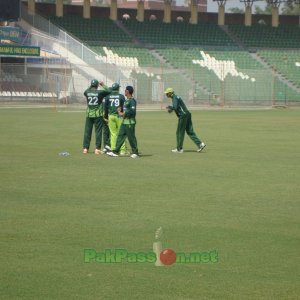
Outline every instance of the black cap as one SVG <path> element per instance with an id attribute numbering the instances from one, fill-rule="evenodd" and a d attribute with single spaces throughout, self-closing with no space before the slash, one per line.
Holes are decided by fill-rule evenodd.
<path id="1" fill-rule="evenodd" d="M 127 89 L 129 93 L 132 94 L 133 94 L 134 90 L 132 86 L 126 86 L 126 91 Z"/>

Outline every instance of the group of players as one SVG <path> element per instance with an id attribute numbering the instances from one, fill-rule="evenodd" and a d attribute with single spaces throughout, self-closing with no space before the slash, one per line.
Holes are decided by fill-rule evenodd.
<path id="1" fill-rule="evenodd" d="M 85 124 L 83 144 L 83 153 L 87 154 L 89 151 L 93 127 L 95 127 L 95 135 L 96 145 L 95 154 L 98 155 L 104 153 L 116 157 L 119 155 L 126 155 L 128 154 L 125 143 L 127 137 L 131 148 L 131 153 L 130 157 L 135 158 L 139 157 L 139 155 L 135 133 L 136 118 L 136 101 L 133 96 L 134 90 L 132 86 L 126 86 L 125 91 L 125 96 L 119 92 L 120 86 L 118 83 L 114 83 L 111 87 L 108 87 L 94 78 L 91 82 L 90 87 L 84 91 L 84 95 L 87 101 L 86 119 Z M 104 147 L 101 151 L 102 137 L 102 131 L 103 133 Z M 100 85 L 103 89 L 98 89 Z"/>
<path id="2" fill-rule="evenodd" d="M 96 148 L 94 154 L 99 155 L 105 153 L 110 156 L 117 157 L 120 155 L 129 155 L 125 142 L 127 137 L 131 148 L 130 158 L 138 158 L 139 154 L 135 132 L 136 118 L 136 101 L 133 96 L 134 90 L 132 86 L 126 86 L 124 95 L 120 93 L 120 84 L 114 83 L 111 87 L 107 87 L 103 82 L 93 79 L 89 88 L 84 91 L 84 95 L 87 101 L 86 119 L 85 124 L 83 144 L 83 153 L 86 155 L 89 151 L 93 127 L 95 127 L 95 132 Z M 176 134 L 177 147 L 171 151 L 174 153 L 183 153 L 183 144 L 185 133 L 190 137 L 197 147 L 197 152 L 201 152 L 206 146 L 197 136 L 193 129 L 191 114 L 188 110 L 181 97 L 175 95 L 173 88 L 167 88 L 165 91 L 166 96 L 172 100 L 172 104 L 166 107 L 167 110 L 170 114 L 174 111 L 178 118 L 178 122 Z M 101 151 L 102 141 L 102 132 L 104 145 Z M 103 89 L 98 89 L 100 85 Z"/>

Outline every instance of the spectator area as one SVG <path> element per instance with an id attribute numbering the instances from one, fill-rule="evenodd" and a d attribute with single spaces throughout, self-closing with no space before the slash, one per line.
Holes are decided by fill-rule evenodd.
<path id="1" fill-rule="evenodd" d="M 236 45 L 230 37 L 216 24 L 202 24 L 194 25 L 187 23 L 182 23 L 180 22 L 167 24 L 157 20 L 151 21 L 140 22 L 133 20 L 123 21 L 124 26 L 141 42 L 155 45 L 160 44 L 187 46 L 195 45 L 218 46 L 227 46 L 231 47 Z"/>
<path id="2" fill-rule="evenodd" d="M 91 45 L 96 45 L 101 42 L 116 43 L 124 43 L 131 44 L 129 38 L 113 21 L 109 19 L 97 18 L 85 19 L 80 16 L 76 15 L 67 15 L 63 17 L 51 17 L 50 21 L 59 26 L 63 28 L 71 34 L 75 36 L 82 41 L 86 42 Z"/>
<path id="3" fill-rule="evenodd" d="M 291 48 L 300 48 L 300 30 L 299 26 L 281 25 L 277 27 L 273 27 L 265 25 L 256 25 L 258 24 L 250 26 L 238 25 L 228 25 L 229 31 L 242 42 L 244 46 L 252 48 L 284 48 L 282 49 Z"/>
<path id="4" fill-rule="evenodd" d="M 179 87 L 181 91 L 191 99 L 223 98 L 234 99 L 241 101 L 267 101 L 275 97 L 283 101 L 287 99 L 299 99 L 299 94 L 288 82 L 300 86 L 300 63 L 299 50 L 289 50 L 300 46 L 300 29 L 296 26 L 280 26 L 276 28 L 264 25 L 255 25 L 248 27 L 241 25 L 228 25 L 226 30 L 215 24 L 207 24 L 201 23 L 194 25 L 183 22 L 178 22 L 166 24 L 159 20 L 140 22 L 133 20 L 125 20 L 114 22 L 109 19 L 97 18 L 85 19 L 77 15 L 67 15 L 63 17 L 50 17 L 50 21 L 62 28 L 89 47 L 99 56 L 95 57 L 101 62 L 110 64 L 121 69 L 123 80 L 128 80 L 132 77 L 136 80 L 137 86 L 159 86 L 159 82 L 163 81 L 165 85 Z M 249 48 L 257 48 L 258 54 L 268 65 L 262 63 L 249 54 Z M 279 72 L 287 82 L 281 81 L 271 71 Z M 152 88 L 153 97 L 155 102 L 156 88 Z M 150 96 L 146 92 L 141 98 L 146 99 Z M 271 85 L 273 90 L 264 88 Z M 241 46 L 233 41 L 241 41 Z M 144 92 L 140 88 L 139 93 Z"/>
<path id="5" fill-rule="evenodd" d="M 300 50 L 283 51 L 275 50 L 260 50 L 258 54 L 271 66 L 279 73 L 283 75 L 284 77 L 300 87 Z"/>
<path id="6" fill-rule="evenodd" d="M 161 62 L 151 54 L 149 50 L 144 48 L 138 47 L 120 47 L 122 46 L 116 47 L 110 47 L 92 46 L 91 49 L 100 55 L 105 56 L 107 57 L 109 53 L 108 51 L 112 51 L 110 53 L 112 56 L 113 54 L 118 55 L 119 59 L 125 63 L 122 65 L 127 65 L 127 61 L 129 66 L 132 66 L 131 62 L 137 61 L 139 66 L 144 67 L 159 67 L 161 66 Z"/>

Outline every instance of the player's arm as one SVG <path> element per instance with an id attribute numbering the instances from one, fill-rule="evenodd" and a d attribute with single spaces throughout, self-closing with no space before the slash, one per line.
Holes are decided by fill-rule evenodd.
<path id="1" fill-rule="evenodd" d="M 110 89 L 112 88 L 109 88 L 105 90 L 101 90 L 100 92 L 100 96 L 102 99 L 110 94 L 112 90 Z"/>
<path id="2" fill-rule="evenodd" d="M 102 88 L 107 89 L 109 88 L 104 84 L 104 82 L 103 81 L 99 81 L 99 84 Z"/>
<path id="3" fill-rule="evenodd" d="M 178 108 L 179 102 L 179 98 L 176 96 L 172 98 L 172 107 L 174 111 L 175 109 L 175 112 Z"/>
<path id="4" fill-rule="evenodd" d="M 130 102 L 129 106 L 123 114 L 124 117 L 129 118 L 134 118 L 136 113 L 136 102 L 134 100 L 130 100 Z"/>
<path id="5" fill-rule="evenodd" d="M 108 95 L 112 92 L 112 89 L 111 88 L 106 86 L 104 83 L 104 81 L 103 83 L 102 81 L 98 84 L 104 89 L 100 91 L 101 95 L 102 98 Z"/>
<path id="6" fill-rule="evenodd" d="M 177 97 L 173 97 L 172 100 L 172 105 L 167 106 L 166 108 L 169 113 L 172 113 L 174 110 L 175 112 L 178 107 L 178 97 L 176 96 Z"/>
<path id="7" fill-rule="evenodd" d="M 121 96 L 123 97 L 120 97 L 120 103 L 118 109 L 119 111 L 123 112 L 123 108 L 125 101 L 126 101 L 124 96 L 122 94 Z"/>
<path id="8" fill-rule="evenodd" d="M 172 113 L 173 111 L 173 106 L 170 105 L 166 107 L 166 108 L 168 112 L 168 113 Z"/>
<path id="9" fill-rule="evenodd" d="M 125 101 L 126 101 L 124 96 L 122 94 L 119 99 L 120 99 L 120 102 L 118 107 L 117 108 L 118 115 L 121 117 L 124 117 L 124 109 L 123 109 Z"/>

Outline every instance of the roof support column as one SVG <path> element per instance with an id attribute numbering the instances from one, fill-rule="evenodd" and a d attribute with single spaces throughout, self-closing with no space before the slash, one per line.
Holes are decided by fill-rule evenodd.
<path id="1" fill-rule="evenodd" d="M 279 23 L 279 19 L 278 6 L 272 6 L 272 27 L 278 27 Z"/>
<path id="2" fill-rule="evenodd" d="M 252 5 L 246 5 L 245 10 L 245 26 L 251 26 L 252 24 Z"/>
<path id="3" fill-rule="evenodd" d="M 111 0 L 110 13 L 110 19 L 114 21 L 118 20 L 117 19 L 117 0 Z"/>
<path id="4" fill-rule="evenodd" d="M 225 25 L 225 4 L 220 4 L 218 8 L 218 25 L 221 26 Z"/>
<path id="5" fill-rule="evenodd" d="M 83 18 L 88 19 L 90 19 L 90 0 L 84 0 L 83 5 Z"/>
<path id="6" fill-rule="evenodd" d="M 191 12 L 190 23 L 193 24 L 197 24 L 198 22 L 198 1 L 196 0 L 191 0 L 191 5 L 190 3 L 191 8 Z"/>
<path id="7" fill-rule="evenodd" d="M 163 22 L 166 23 L 171 23 L 171 6 L 172 0 L 164 0 L 164 17 Z"/>
<path id="8" fill-rule="evenodd" d="M 63 15 L 63 0 L 56 0 L 56 16 L 58 17 L 62 17 Z"/>
<path id="9" fill-rule="evenodd" d="M 35 15 L 35 0 L 28 0 L 28 14 L 31 15 Z"/>
<path id="10" fill-rule="evenodd" d="M 144 1 L 142 0 L 138 0 L 137 3 L 137 21 L 142 22 L 144 22 Z"/>

